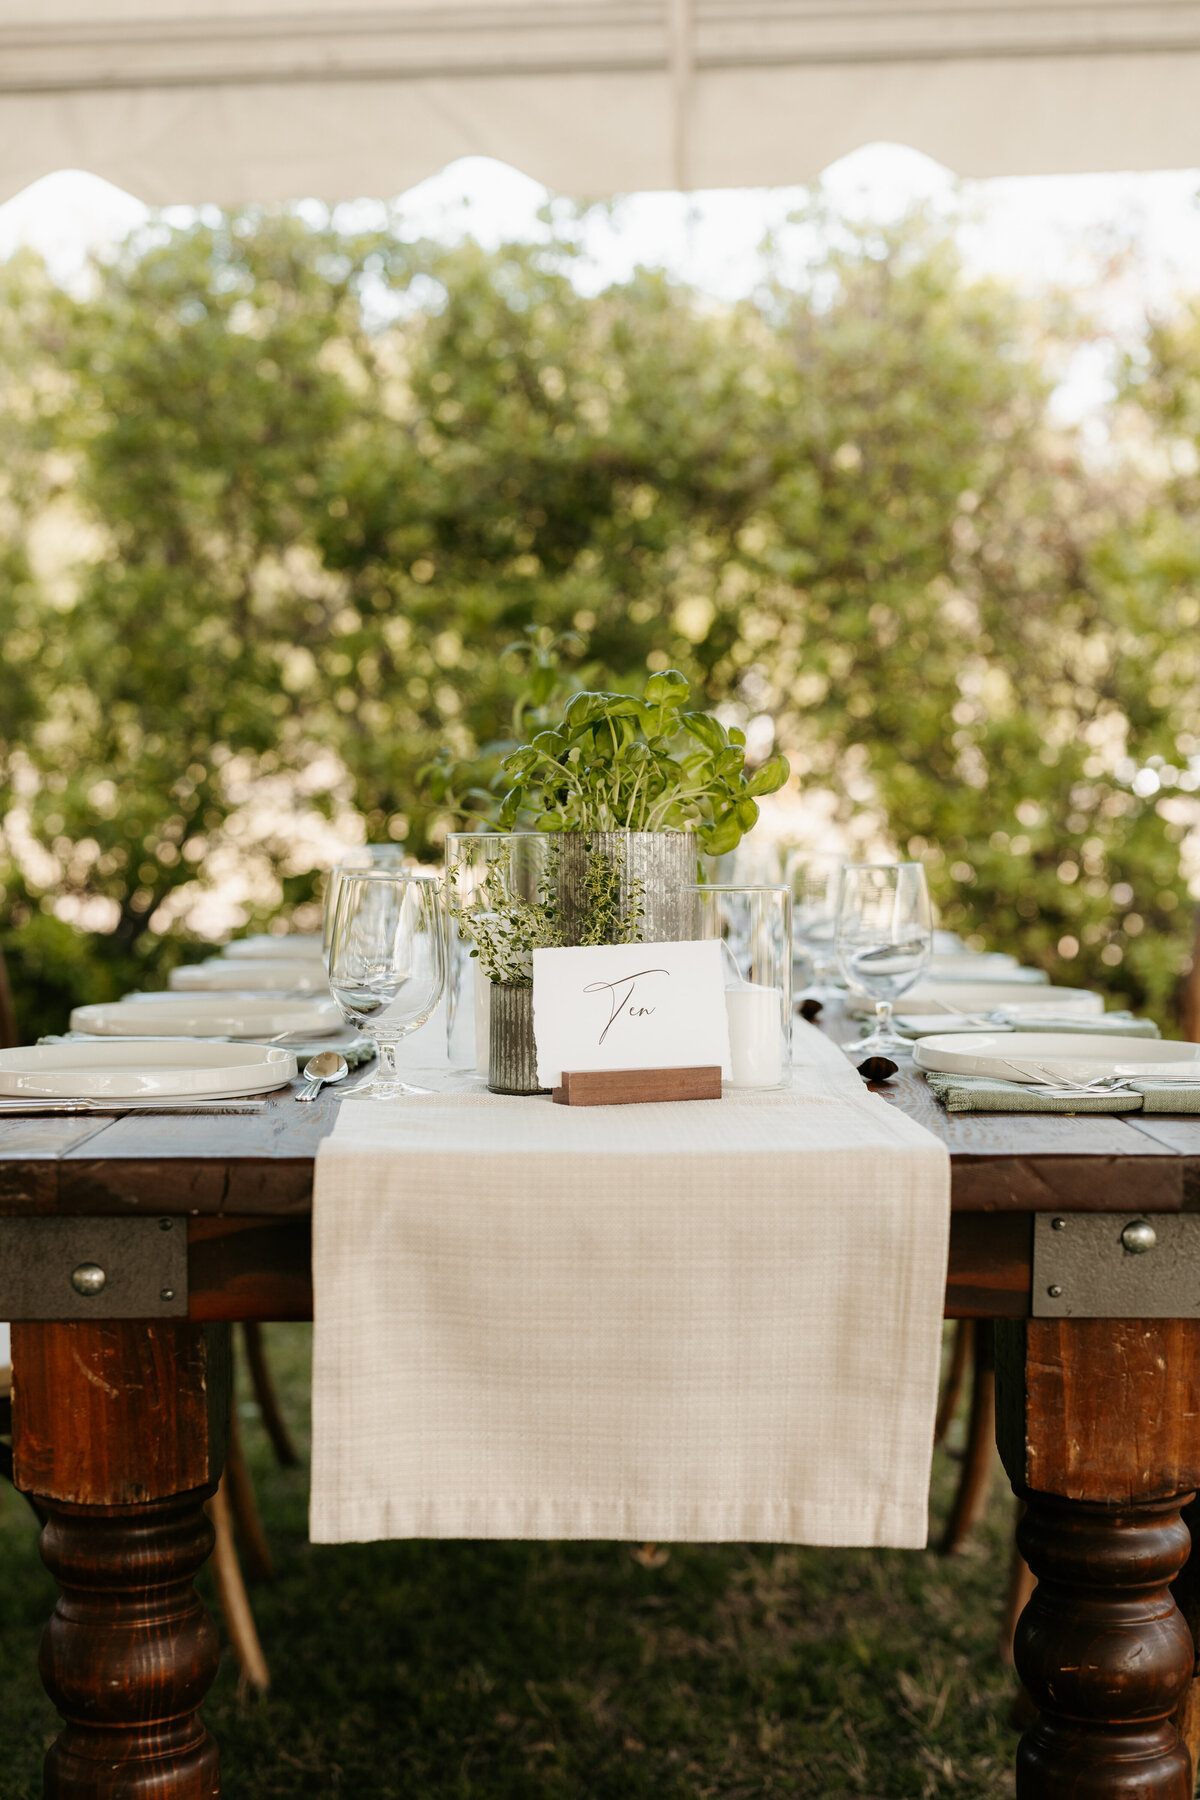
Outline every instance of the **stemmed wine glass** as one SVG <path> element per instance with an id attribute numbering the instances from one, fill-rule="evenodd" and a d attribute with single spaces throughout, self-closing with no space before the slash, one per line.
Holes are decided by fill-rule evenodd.
<path id="1" fill-rule="evenodd" d="M 399 844 L 369 844 L 350 852 L 331 869 L 326 882 L 323 921 L 322 957 L 328 972 L 333 919 L 335 915 L 339 883 L 348 870 L 367 872 L 375 867 L 398 873 L 417 869 L 416 859 Z"/>
<path id="2" fill-rule="evenodd" d="M 839 967 L 851 988 L 875 1002 L 876 1029 L 853 1049 L 857 1052 L 889 1054 L 908 1047 L 892 1028 L 893 1002 L 909 989 L 929 967 L 932 943 L 932 915 L 924 868 L 917 862 L 878 864 L 849 864 L 843 869 L 840 882 L 835 944 Z"/>
<path id="3" fill-rule="evenodd" d="M 445 977 L 445 942 L 438 878 L 377 868 L 341 870 L 330 926 L 328 968 L 330 987 L 345 1020 L 366 1031 L 376 1045 L 378 1074 L 364 1087 L 355 1090 L 355 1097 L 389 1100 L 431 1091 L 404 1083 L 395 1063 L 398 1043 L 428 1020 L 442 996 Z"/>

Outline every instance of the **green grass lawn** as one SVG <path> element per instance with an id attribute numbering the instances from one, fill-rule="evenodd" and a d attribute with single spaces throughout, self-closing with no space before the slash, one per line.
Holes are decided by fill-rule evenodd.
<path id="1" fill-rule="evenodd" d="M 279 1578 L 252 1593 L 274 1686 L 266 1700 L 242 1698 L 228 1649 L 204 1715 L 224 1748 L 223 1800 L 342 1795 L 375 1800 L 750 1800 L 750 1796 L 1000 1797 L 1011 1793 L 1013 1677 L 998 1664 L 996 1638 L 1014 1506 L 999 1471 L 987 1524 L 953 1563 L 926 1553 L 811 1550 L 768 1546 L 673 1546 L 659 1566 L 643 1566 L 627 1544 L 412 1543 L 312 1548 L 306 1540 L 307 1473 L 277 1470 L 244 1394 L 238 1399 Z M 5 1487 L 0 1501 L 0 1800 L 37 1800 L 41 1754 L 57 1728 L 36 1676 L 36 1644 L 55 1591 L 36 1554 L 36 1528 L 22 1501 Z M 303 1439 L 307 1428 L 309 1327 L 276 1326 L 267 1335 L 289 1418 Z M 940 1453 L 935 1466 L 934 1530 L 950 1500 L 957 1464 Z"/>

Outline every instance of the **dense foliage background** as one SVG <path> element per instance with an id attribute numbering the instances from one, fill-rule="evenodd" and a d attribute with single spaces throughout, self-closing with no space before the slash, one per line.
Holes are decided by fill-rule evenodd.
<path id="1" fill-rule="evenodd" d="M 1052 424 L 1047 404 L 1072 323 L 964 276 L 948 231 L 917 218 L 889 232 L 827 221 L 802 290 L 768 287 L 751 303 L 721 307 L 650 273 L 589 297 L 569 237 L 487 251 L 320 230 L 294 216 L 245 213 L 178 231 L 157 224 L 96 273 L 87 299 L 60 293 L 28 256 L 0 268 L 0 884 L 0 926 L 26 1034 L 61 1023 L 67 1001 L 118 993 L 198 950 L 213 893 L 237 889 L 247 924 L 311 903 L 330 833 L 398 838 L 434 852 L 461 796 L 487 779 L 530 662 L 505 647 L 573 634 L 560 651 L 569 675 L 636 688 L 656 669 L 674 665 L 765 754 L 785 748 L 802 789 L 823 789 L 860 838 L 924 858 L 945 922 L 1045 965 L 1056 979 L 1103 981 L 1166 1019 L 1190 943 L 1190 911 L 1180 847 L 1199 817 L 1200 307 L 1156 324 L 1131 362 L 1099 448 Z M 432 782 L 422 772 L 441 749 L 455 765 Z"/>

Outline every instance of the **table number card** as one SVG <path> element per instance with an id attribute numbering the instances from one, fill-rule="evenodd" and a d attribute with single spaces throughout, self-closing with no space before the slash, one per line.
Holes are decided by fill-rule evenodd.
<path id="1" fill-rule="evenodd" d="M 533 1007 L 539 1083 L 548 1089 L 560 1086 L 563 1070 L 585 1072 L 615 1070 L 720 1067 L 724 1076 L 730 1076 L 730 1051 L 724 969 L 719 942 L 713 940 L 534 950 L 533 959 Z"/>

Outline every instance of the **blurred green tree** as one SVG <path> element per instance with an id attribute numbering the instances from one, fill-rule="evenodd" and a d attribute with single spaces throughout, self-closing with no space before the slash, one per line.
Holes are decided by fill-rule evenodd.
<path id="1" fill-rule="evenodd" d="M 75 999 L 118 990 L 195 951 L 204 897 L 248 867 L 247 919 L 310 902 L 320 860 L 314 820 L 434 849 L 454 815 L 453 794 L 419 775 L 440 749 L 462 767 L 458 787 L 487 786 L 524 677 L 511 641 L 577 635 L 586 678 L 635 687 L 656 667 L 679 665 L 711 703 L 768 721 L 809 782 L 927 865 L 947 922 L 1164 1012 L 1184 954 L 1185 890 L 1179 866 L 1194 729 L 1195 653 L 1180 632 L 1193 602 L 1179 532 L 1186 500 L 1147 460 L 1093 470 L 1075 438 L 1047 424 L 1048 334 L 1008 293 L 964 277 L 947 230 L 916 219 L 885 233 L 822 222 L 820 255 L 799 292 L 778 285 L 751 304 L 720 308 L 651 273 L 589 297 L 569 233 L 540 246 L 409 245 L 387 229 L 350 238 L 290 216 L 245 213 L 179 230 L 154 225 L 102 269 L 84 300 L 55 292 L 32 261 L 9 265 L 0 361 L 8 393 L 0 548 L 0 769 L 6 808 L 3 937 L 38 1025 Z M 1130 391 L 1144 430 L 1181 435 L 1182 375 L 1168 400 Z"/>

